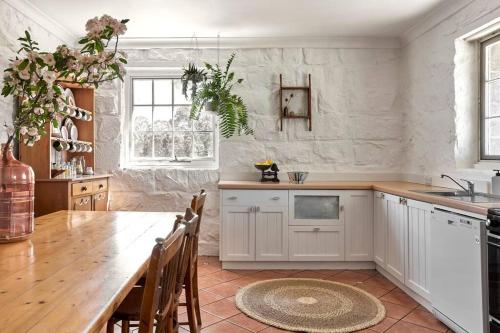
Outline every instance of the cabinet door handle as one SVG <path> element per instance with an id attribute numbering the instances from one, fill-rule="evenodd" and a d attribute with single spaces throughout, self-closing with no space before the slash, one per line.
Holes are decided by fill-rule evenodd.
<path id="1" fill-rule="evenodd" d="M 236 200 L 237 198 L 237 196 L 232 196 L 227 198 L 229 200 Z"/>
<path id="2" fill-rule="evenodd" d="M 319 227 L 315 227 L 314 226 L 313 231 L 316 232 L 320 231 L 320 228 Z"/>
<path id="3" fill-rule="evenodd" d="M 273 199 L 271 200 L 280 200 L 280 197 L 276 196 L 271 198 Z"/>
<path id="4" fill-rule="evenodd" d="M 344 206 L 342 205 L 340 205 L 339 209 L 341 212 L 344 211 Z"/>
<path id="5" fill-rule="evenodd" d="M 252 212 L 250 213 L 254 212 L 255 207 L 254 206 L 250 206 L 252 207 L 249 207 L 249 212 Z"/>
<path id="6" fill-rule="evenodd" d="M 385 198 L 385 194 L 383 193 L 381 193 L 380 198 L 384 199 Z"/>

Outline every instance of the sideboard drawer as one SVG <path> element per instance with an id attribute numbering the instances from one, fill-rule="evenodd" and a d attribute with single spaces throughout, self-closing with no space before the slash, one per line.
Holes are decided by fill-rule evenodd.
<path id="1" fill-rule="evenodd" d="M 93 189 L 93 185 L 92 182 L 80 182 L 78 183 L 73 183 L 72 186 L 72 196 L 77 196 L 81 195 L 88 194 L 92 193 Z"/>
<path id="2" fill-rule="evenodd" d="M 101 192 L 97 193 L 92 196 L 93 202 L 93 210 L 96 211 L 107 211 L 108 209 L 108 193 L 106 192 Z"/>
<path id="3" fill-rule="evenodd" d="M 289 226 L 289 261 L 344 261 L 344 230 L 343 226 Z"/>
<path id="4" fill-rule="evenodd" d="M 283 205 L 288 206 L 288 190 L 223 190 L 222 199 L 224 205 Z"/>
<path id="5" fill-rule="evenodd" d="M 82 196 L 84 197 L 80 197 L 72 199 L 72 210 L 81 211 L 91 211 L 92 209 L 92 200 L 91 196 Z"/>
<path id="6" fill-rule="evenodd" d="M 104 179 L 100 179 L 93 181 L 92 189 L 93 187 L 93 192 L 98 192 L 107 191 L 108 187 L 108 183 L 106 178 L 102 178 Z"/>

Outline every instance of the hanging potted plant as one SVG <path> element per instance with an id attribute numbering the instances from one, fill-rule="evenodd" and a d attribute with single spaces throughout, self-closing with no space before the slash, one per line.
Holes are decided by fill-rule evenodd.
<path id="1" fill-rule="evenodd" d="M 124 66 L 127 62 L 124 54 L 117 50 L 118 36 L 124 34 L 128 20 L 119 21 L 107 15 L 96 17 L 87 22 L 86 27 L 87 34 L 78 41 L 83 46 L 79 49 L 73 49 L 63 45 L 58 46 L 55 52 L 43 52 L 39 50 L 38 43 L 32 39 L 28 31 L 19 39 L 21 46 L 15 59 L 11 60 L 5 72 L 1 94 L 5 97 L 12 96 L 17 105 L 12 125 L 7 127 L 7 141 L 2 146 L 0 153 L 0 242 L 26 239 L 33 231 L 34 175 L 32 169 L 14 158 L 12 151 L 12 143 L 16 139 L 29 146 L 33 146 L 46 133 L 45 126 L 50 123 L 57 127 L 57 115 L 66 116 L 69 101 L 65 97 L 61 84 L 67 83 L 78 84 L 82 86 L 92 85 L 96 88 L 103 82 L 122 79 L 125 73 Z M 106 49 L 112 40 L 115 44 L 111 50 Z"/>
<path id="2" fill-rule="evenodd" d="M 187 68 L 183 68 L 183 75 L 181 76 L 182 88 L 182 92 L 186 99 L 190 99 L 192 100 L 197 93 L 199 85 L 206 80 L 206 73 L 204 69 L 199 68 L 193 63 L 189 63 Z M 188 95 L 188 90 L 191 92 Z"/>
<path id="3" fill-rule="evenodd" d="M 191 95 L 192 104 L 190 118 L 197 120 L 203 110 L 212 111 L 216 113 L 220 120 L 219 126 L 221 135 L 226 138 L 228 138 L 236 134 L 240 135 L 242 134 L 249 135 L 253 134 L 253 130 L 249 127 L 247 109 L 241 97 L 232 93 L 232 88 L 237 84 L 241 84 L 244 79 L 235 79 L 235 73 L 230 71 L 231 65 L 235 57 L 234 52 L 230 57 L 224 69 L 217 65 L 212 65 L 205 62 L 205 70 L 201 71 L 197 68 L 197 73 L 203 72 L 203 80 L 200 85 L 196 87 L 195 93 Z M 185 75 L 188 70 L 184 70 Z"/>

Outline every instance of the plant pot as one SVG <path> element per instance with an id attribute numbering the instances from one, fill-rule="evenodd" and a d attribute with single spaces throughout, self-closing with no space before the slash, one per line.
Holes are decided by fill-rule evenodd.
<path id="1" fill-rule="evenodd" d="M 34 229 L 34 198 L 35 178 L 34 173 L 31 167 L 19 161 L 13 156 L 12 147 L 2 144 L 0 152 L 0 243 L 20 241 L 29 238 Z"/>

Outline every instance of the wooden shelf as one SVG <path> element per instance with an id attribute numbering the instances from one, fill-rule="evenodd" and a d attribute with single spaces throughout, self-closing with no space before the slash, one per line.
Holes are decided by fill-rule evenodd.
<path id="1" fill-rule="evenodd" d="M 57 141 L 77 143 L 92 145 L 92 142 L 84 141 L 79 140 L 65 139 L 61 137 L 56 137 L 52 136 L 51 139 L 53 141 Z"/>
<path id="2" fill-rule="evenodd" d="M 312 127 L 311 96 L 311 74 L 308 74 L 308 86 L 283 86 L 283 77 L 280 73 L 280 88 L 279 92 L 280 104 L 279 102 L 280 108 L 280 131 L 284 130 L 283 129 L 283 119 L 306 119 L 308 122 L 308 127 L 309 131 L 312 131 Z M 302 90 L 306 92 L 307 96 L 307 115 L 285 115 L 283 105 L 283 91 L 288 91 L 290 90 Z"/>

